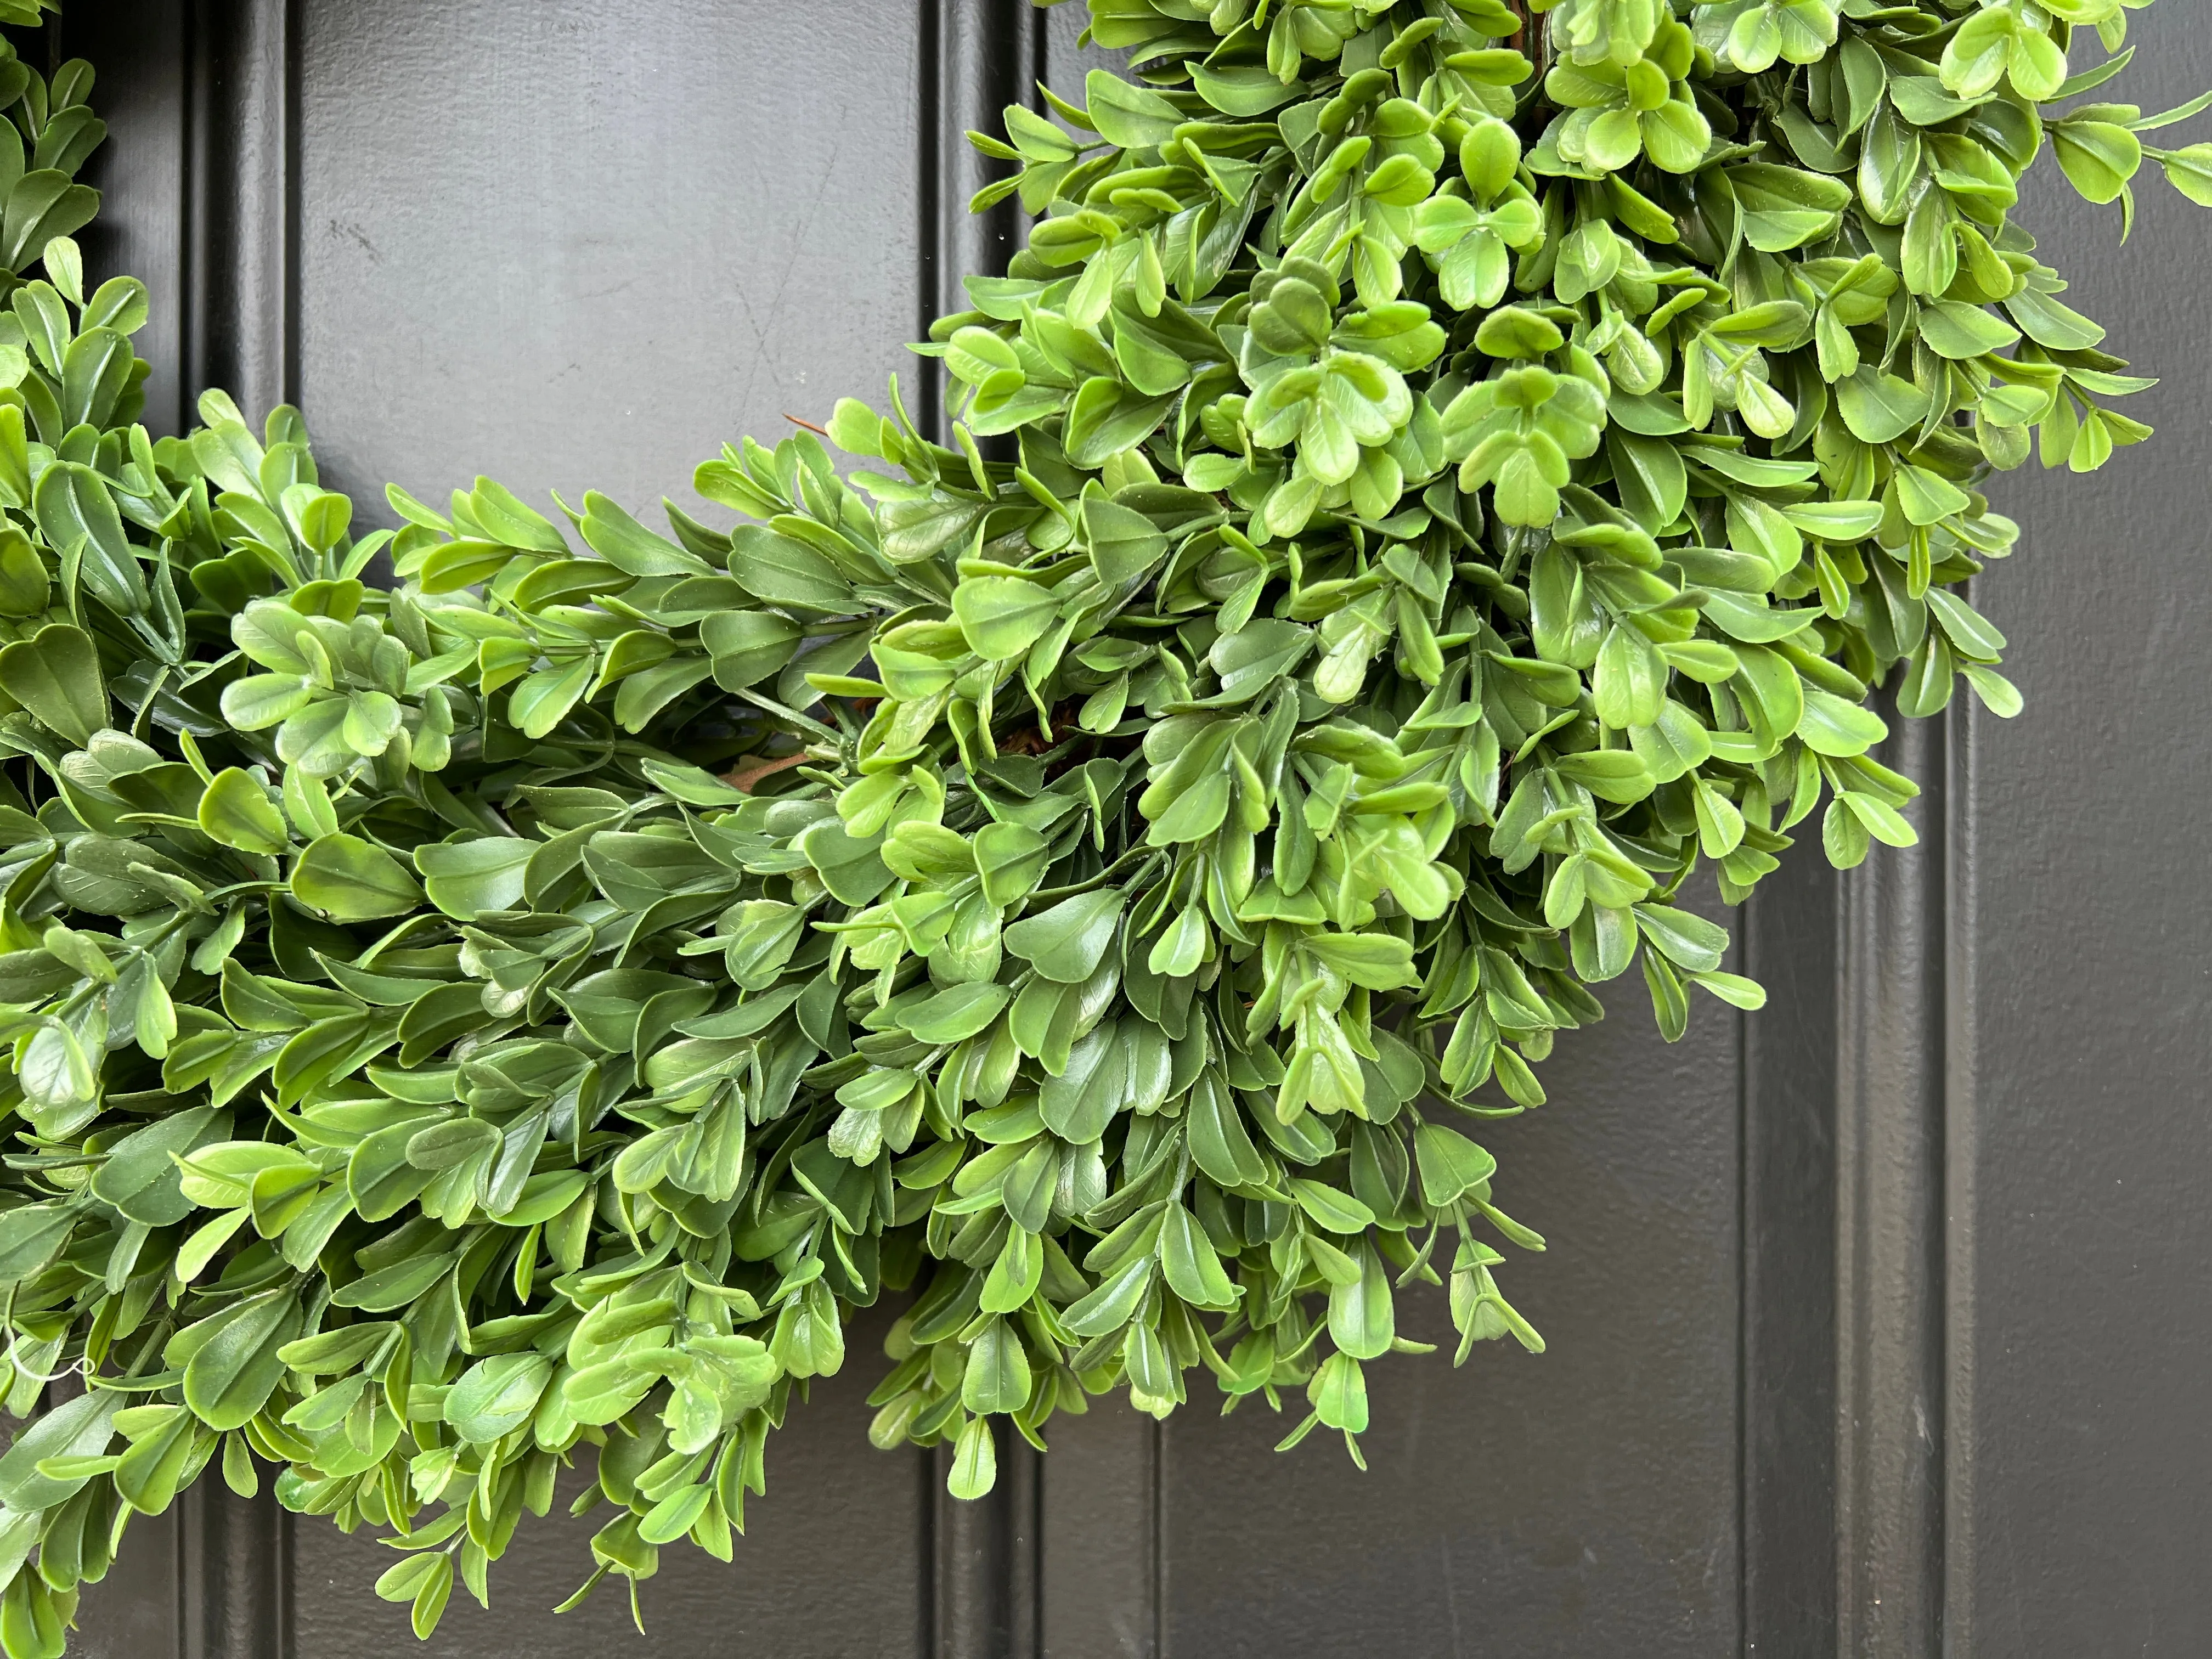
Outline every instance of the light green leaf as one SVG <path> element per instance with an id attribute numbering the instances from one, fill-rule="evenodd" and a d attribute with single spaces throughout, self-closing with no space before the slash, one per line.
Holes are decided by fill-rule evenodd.
<path id="1" fill-rule="evenodd" d="M 291 890 L 301 900 L 338 921 L 360 921 L 407 914 L 423 900 L 423 889 L 401 863 L 385 849 L 351 834 L 341 833 L 319 837 L 301 854 L 291 876 Z"/>

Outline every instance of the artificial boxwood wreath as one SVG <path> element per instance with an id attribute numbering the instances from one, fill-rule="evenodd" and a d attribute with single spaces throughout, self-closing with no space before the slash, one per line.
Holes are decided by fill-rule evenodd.
<path id="1" fill-rule="evenodd" d="M 1999 715 L 2020 705 L 1961 585 L 2016 540 L 1978 486 L 2030 458 L 2086 471 L 2148 432 L 2107 402 L 2136 388 L 2009 211 L 2045 140 L 2084 197 L 2123 204 L 2145 155 L 2194 200 L 2212 200 L 2212 145 L 2147 149 L 2137 136 L 2192 112 L 2081 101 L 2127 62 L 2118 1 L 1562 0 L 1534 32 L 1494 0 L 1091 0 L 1091 36 L 1135 65 L 976 139 L 1037 221 L 1025 251 L 933 329 L 953 446 L 850 399 L 816 434 L 727 449 L 696 476 L 730 530 L 670 506 L 665 535 L 594 492 L 548 516 L 484 478 L 439 509 L 392 490 L 402 529 L 356 536 L 289 408 L 253 429 L 219 392 L 185 439 L 139 427 L 141 284 L 84 285 L 90 70 L 1 61 L 0 532 L 0 1017 L 9 1041 L 0 1249 L 13 1412 L 36 1414 L 0 1462 L 0 1648 L 48 1656 L 134 1514 L 159 1512 L 211 1462 L 241 1492 L 270 1459 L 284 1504 L 381 1535 L 401 1553 L 378 1585 L 428 1634 L 459 1579 L 471 1591 L 588 1444 L 596 1571 L 641 1581 L 680 1539 L 728 1559 L 773 1426 L 843 1354 L 849 1311 L 901 1294 L 872 1439 L 949 1446 L 955 1495 L 990 1490 L 997 1416 L 1028 1438 L 1109 1389 L 1164 1416 L 1198 1371 L 1358 1444 L 1367 1364 L 1397 1348 L 1395 1289 L 1442 1281 L 1460 1337 L 1540 1341 L 1498 1289 L 1499 1245 L 1542 1246 L 1502 1209 L 1481 1125 L 1543 1101 L 1533 1067 L 1633 964 L 1673 1039 L 1694 989 L 1758 1006 L 1682 889 L 1704 865 L 1739 902 L 1815 811 L 1834 864 L 1913 838 L 1870 688 L 1930 715 L 1965 682 Z"/>

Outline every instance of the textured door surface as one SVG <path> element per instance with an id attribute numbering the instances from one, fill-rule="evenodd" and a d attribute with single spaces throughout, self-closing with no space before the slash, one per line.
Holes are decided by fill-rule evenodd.
<path id="1" fill-rule="evenodd" d="M 2130 406 L 2163 429 L 2090 480 L 2026 470 L 1992 486 L 2027 534 L 1975 599 L 2008 634 L 2029 711 L 2009 726 L 1954 711 L 1895 738 L 1886 758 L 1923 781 L 1922 845 L 1840 879 L 1801 855 L 1737 921 L 1741 957 L 1774 994 L 1757 1017 L 1704 1005 L 1683 1044 L 1659 1042 L 1639 988 L 1546 1070 L 1553 1103 L 1498 1133 L 1504 1201 L 1554 1242 L 1515 1270 L 1513 1293 L 1552 1346 L 1381 1365 L 1364 1474 L 1322 1440 L 1275 1457 L 1284 1424 L 1254 1402 L 1223 1420 L 1203 1401 L 1162 1427 L 1112 1401 L 1054 1425 L 1049 1459 L 1002 1451 L 1000 1490 L 981 1505 L 951 1504 L 927 1455 L 872 1451 L 864 1433 L 881 1321 L 771 1447 L 769 1490 L 732 1566 L 673 1549 L 643 1596 L 647 1639 L 615 1591 L 556 1620 L 549 1611 L 589 1570 L 585 1521 L 527 1532 L 495 1575 L 495 1613 L 458 1600 L 430 1650 L 456 1656 L 2197 1656 L 2212 1650 L 2212 1587 L 2203 1570 L 2212 1436 L 2198 1403 L 2212 1320 L 2207 937 L 2200 816 L 2211 801 L 2211 360 L 2201 292 L 2212 229 L 2147 179 L 2143 218 L 2124 251 L 2118 221 L 2045 187 L 2031 202 L 2051 258 L 2158 388 Z M 1080 1 L 1039 13 L 1020 0 L 74 0 L 53 49 L 92 58 L 112 137 L 94 171 L 109 197 L 91 262 L 154 285 L 149 422 L 176 430 L 200 385 L 303 406 L 329 483 L 378 517 L 386 479 L 431 498 L 484 471 L 527 495 L 601 488 L 641 512 L 723 443 L 900 381 L 924 405 L 932 368 L 902 348 L 1019 233 L 1008 214 L 965 216 L 983 166 L 957 137 L 1044 78 L 1079 88 Z M 388 1551 L 216 1490 L 132 1530 L 120 1566 L 86 1601 L 77 1652 L 331 1659 L 407 1650 L 404 1614 L 368 1592 Z M 2212 33 L 2183 0 L 2142 20 L 2134 95 L 2159 108 L 2212 83 Z"/>

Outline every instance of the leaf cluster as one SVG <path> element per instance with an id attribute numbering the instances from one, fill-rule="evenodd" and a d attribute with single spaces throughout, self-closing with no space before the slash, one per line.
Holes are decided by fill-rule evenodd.
<path id="1" fill-rule="evenodd" d="M 1692 879 L 1741 901 L 1814 817 L 1837 866 L 1911 840 L 1911 782 L 1878 762 L 1877 687 L 1908 717 L 1942 710 L 1960 683 L 2009 716 L 2001 637 L 1961 590 L 2018 538 L 1983 485 L 2030 458 L 2086 471 L 2148 432 L 2112 404 L 2137 388 L 2012 211 L 2045 140 L 2082 195 L 2123 205 L 2144 158 L 2203 201 L 2212 166 L 2139 138 L 2191 113 L 2087 101 L 2127 61 L 2116 3 L 1561 0 L 1534 30 L 1494 0 L 1091 0 L 1091 36 L 1133 64 L 975 138 L 1036 222 L 1025 249 L 921 344 L 945 421 L 841 401 L 823 432 L 726 447 L 656 528 L 595 491 L 544 511 L 486 478 L 436 506 L 392 489 L 398 530 L 356 534 L 352 501 L 322 484 L 297 410 L 252 425 L 217 392 L 191 434 L 154 441 L 137 422 L 145 290 L 126 276 L 84 289 L 88 70 L 0 66 L 0 1262 L 12 1410 L 49 1403 L 0 1461 L 0 1649 L 58 1656 L 79 1587 L 209 1464 L 397 1550 L 378 1587 L 426 1634 L 584 1457 L 594 1573 L 639 1584 L 678 1540 L 729 1559 L 773 1429 L 844 1356 L 852 1311 L 900 1296 L 872 1437 L 949 1448 L 956 1496 L 989 1491 L 1000 1443 L 1111 1390 L 1164 1416 L 1202 1376 L 1359 1447 L 1369 1363 L 1402 1350 L 1397 1291 L 1440 1285 L 1459 1342 L 1540 1340 L 1498 1287 L 1503 1249 L 1544 1242 L 1498 1206 L 1494 1123 L 1543 1103 L 1535 1067 L 1634 969 L 1671 1041 L 1698 992 L 1758 1007 Z"/>

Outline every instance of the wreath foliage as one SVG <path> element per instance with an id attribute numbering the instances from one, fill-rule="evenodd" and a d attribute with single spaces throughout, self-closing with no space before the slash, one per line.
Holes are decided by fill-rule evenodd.
<path id="1" fill-rule="evenodd" d="M 1091 0 L 1091 36 L 1135 65 L 975 139 L 1036 221 L 1025 251 L 932 331 L 953 444 L 848 399 L 823 435 L 879 470 L 844 472 L 814 433 L 726 449 L 696 479 L 734 529 L 668 507 L 665 534 L 595 492 L 546 515 L 487 478 L 438 507 L 390 492 L 402 529 L 358 535 L 289 407 L 254 428 L 217 392 L 186 438 L 137 426 L 145 289 L 127 276 L 85 289 L 90 69 L 0 60 L 0 1102 L 12 1130 L 0 1192 L 8 1406 L 30 1421 L 0 1462 L 0 1648 L 56 1656 L 81 1585 L 212 1461 L 243 1492 L 270 1461 L 288 1507 L 375 1530 L 401 1553 L 377 1586 L 428 1634 L 459 1578 L 471 1592 L 588 1443 L 596 1572 L 641 1581 L 680 1539 L 728 1559 L 773 1426 L 844 1354 L 849 1310 L 901 1292 L 872 1439 L 950 1445 L 956 1496 L 991 1489 L 996 1417 L 1028 1438 L 1109 1389 L 1164 1416 L 1198 1371 L 1358 1443 L 1367 1363 L 1399 1348 L 1394 1291 L 1442 1280 L 1461 1341 L 1537 1336 L 1498 1289 L 1499 1245 L 1543 1243 L 1500 1209 L 1482 1124 L 1542 1103 L 1533 1065 L 1634 964 L 1671 1039 L 1695 989 L 1755 1008 L 1720 928 L 1680 900 L 1701 864 L 1739 902 L 1815 811 L 1834 864 L 1911 840 L 1911 782 L 1877 762 L 1879 684 L 1907 716 L 1938 711 L 1961 678 L 1999 715 L 2020 706 L 1963 584 L 2016 540 L 1979 485 L 2030 458 L 2086 471 L 2148 432 L 2110 403 L 2136 388 L 2010 210 L 2046 140 L 2082 196 L 2122 205 L 2145 156 L 2193 200 L 2212 201 L 2212 145 L 2155 150 L 2138 137 L 2189 114 L 2090 100 L 2128 58 L 2119 0 L 1561 0 L 1534 31 L 1496 0 Z"/>

